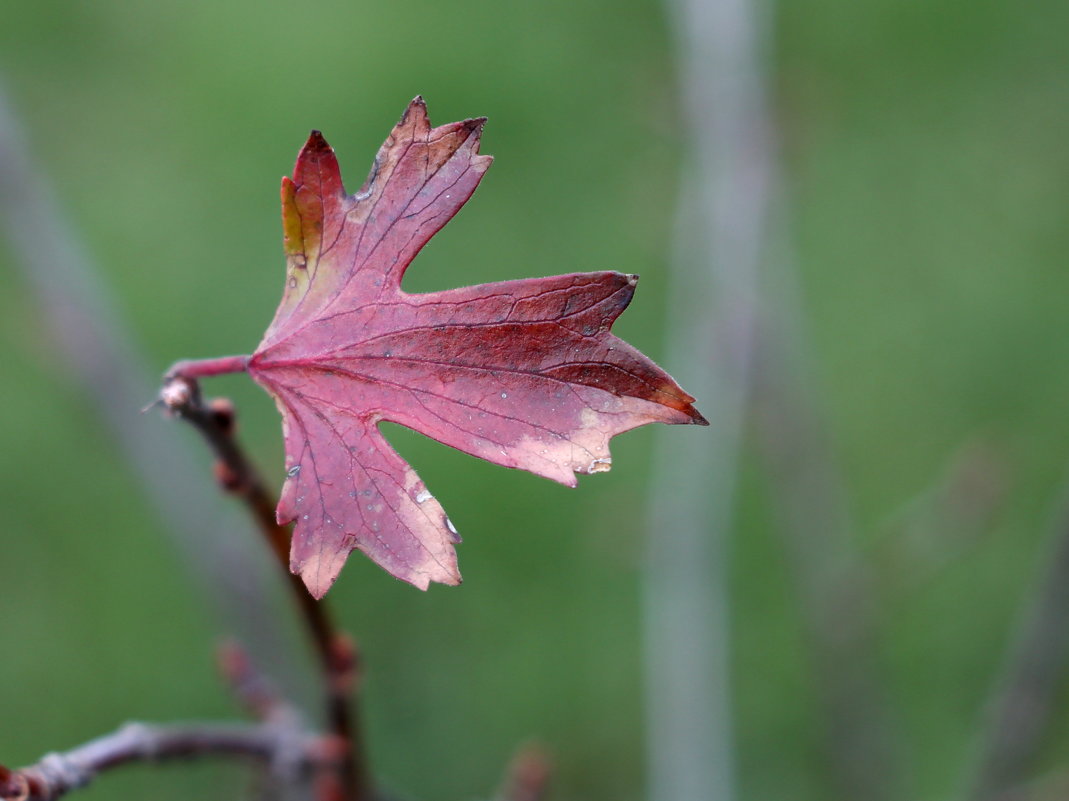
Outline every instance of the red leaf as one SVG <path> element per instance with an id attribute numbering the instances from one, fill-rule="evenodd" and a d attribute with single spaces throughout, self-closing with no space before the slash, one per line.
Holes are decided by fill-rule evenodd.
<path id="1" fill-rule="evenodd" d="M 416 97 L 379 152 L 369 178 L 357 195 L 345 195 L 335 154 L 316 131 L 298 156 L 293 178 L 281 182 L 287 280 L 280 308 L 246 369 L 274 397 L 283 417 L 288 476 L 277 511 L 280 522 L 296 521 L 290 564 L 317 598 L 325 595 L 352 549 L 360 549 L 390 573 L 423 589 L 431 582 L 460 583 L 454 548 L 460 539 L 443 510 L 410 466 L 386 442 L 376 426 L 383 420 L 402 424 L 472 455 L 575 486 L 575 474 L 609 470 L 609 437 L 651 421 L 706 424 L 689 397 L 667 374 L 608 330 L 632 298 L 637 276 L 603 272 L 521 280 L 422 294 L 409 294 L 399 288 L 406 267 L 421 248 L 466 203 L 492 159 L 477 152 L 483 118 L 430 128 L 423 99 Z"/>

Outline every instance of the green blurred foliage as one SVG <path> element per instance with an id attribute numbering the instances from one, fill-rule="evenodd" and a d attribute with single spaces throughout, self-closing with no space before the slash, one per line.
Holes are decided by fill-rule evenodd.
<path id="1" fill-rule="evenodd" d="M 805 0 L 778 8 L 773 79 L 791 202 L 791 232 L 820 392 L 854 501 L 857 544 L 875 565 L 883 667 L 913 770 L 907 781 L 916 798 L 944 797 L 955 787 L 1018 602 L 1041 555 L 1069 447 L 1069 348 L 1060 328 L 1069 310 L 1069 148 L 1069 7 L 1059 0 L 992 3 Z M 374 152 L 413 94 L 425 95 L 433 122 L 488 115 L 484 149 L 498 160 L 470 204 L 420 255 L 405 286 L 415 290 L 604 267 L 644 274 L 637 299 L 616 330 L 659 359 L 679 141 L 671 48 L 662 7 L 651 3 L 207 3 L 9 3 L 0 30 L 0 71 L 44 172 L 152 362 L 251 351 L 275 309 L 283 278 L 276 188 L 311 128 L 321 129 L 337 150 L 349 187 L 361 184 Z M 538 737 L 556 756 L 556 799 L 642 797 L 638 576 L 651 431 L 632 432 L 614 444 L 614 472 L 582 481 L 579 492 L 487 465 L 392 426 L 388 435 L 436 493 L 467 540 L 459 552 L 466 585 L 418 593 L 355 556 L 328 598 L 366 654 L 365 714 L 375 769 L 400 793 L 431 801 L 488 795 L 516 744 Z M 18 765 L 136 718 L 156 720 L 237 715 L 212 669 L 217 617 L 196 594 L 132 477 L 68 376 L 24 284 L 1 259 L 0 330 L 4 415 L 0 416 L 0 510 L 4 518 L 0 642 L 0 762 Z M 746 468 L 733 561 L 736 701 L 741 784 L 746 798 L 823 798 L 827 790 L 811 671 L 788 567 L 767 508 L 769 491 L 755 462 Z M 106 778 L 80 797 L 232 797 L 244 784 L 240 770 L 173 767 Z M 245 381 L 226 379 L 206 388 L 235 398 L 246 443 L 276 481 L 282 464 L 278 419 L 268 398 Z M 947 514 L 940 489 L 978 458 L 991 500 L 976 516 Z M 1045 757 L 1052 766 L 1069 758 L 1065 733 Z M 700 365 L 664 364 L 685 385 Z"/>

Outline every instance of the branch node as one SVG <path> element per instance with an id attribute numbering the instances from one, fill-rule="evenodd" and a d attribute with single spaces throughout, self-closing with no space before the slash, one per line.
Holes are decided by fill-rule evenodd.
<path id="1" fill-rule="evenodd" d="M 160 392 L 159 400 L 169 411 L 180 416 L 183 410 L 188 408 L 198 396 L 199 391 L 195 381 L 179 376 L 168 376 L 165 380 Z"/>
<path id="2" fill-rule="evenodd" d="M 159 755 L 159 743 L 154 731 L 150 726 L 133 720 L 122 725 L 118 731 L 117 735 L 135 745 L 137 753 L 149 760 L 156 760 Z"/>
<path id="3" fill-rule="evenodd" d="M 336 692 L 348 695 L 354 692 L 359 683 L 361 671 L 360 666 L 360 654 L 354 640 L 346 634 L 339 632 L 334 637 L 331 643 L 329 656 L 331 679 Z"/>
<path id="4" fill-rule="evenodd" d="M 71 790 L 83 787 L 91 781 L 93 775 L 85 766 L 80 764 L 60 753 L 52 752 L 44 756 L 36 766 L 36 771 L 40 780 L 46 787 L 51 798 L 62 795 Z"/>
<path id="5" fill-rule="evenodd" d="M 28 779 L 19 772 L 13 772 L 0 764 L 0 798 L 4 801 L 26 801 L 31 793 Z"/>

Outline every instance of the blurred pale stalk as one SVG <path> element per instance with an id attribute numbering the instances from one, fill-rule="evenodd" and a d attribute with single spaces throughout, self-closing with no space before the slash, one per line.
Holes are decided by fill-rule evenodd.
<path id="1" fill-rule="evenodd" d="M 648 800 L 703 799 L 729 801 L 736 796 L 729 669 L 729 601 L 727 544 L 734 516 L 737 470 L 749 390 L 756 317 L 756 295 L 769 214 L 768 191 L 771 151 L 768 143 L 763 48 L 763 24 L 750 0 L 673 0 L 667 5 L 674 25 L 686 148 L 683 163 L 685 177 L 679 201 L 666 356 L 712 426 L 689 437 L 660 431 L 651 492 L 644 602 L 647 728 Z"/>
<path id="2" fill-rule="evenodd" d="M 5 92 L 0 85 L 0 234 L 8 241 L 15 265 L 41 305 L 40 332 L 60 349 L 73 389 L 82 393 L 130 467 L 131 491 L 144 491 L 159 514 L 161 527 L 185 561 L 212 609 L 222 612 L 225 627 L 237 631 L 252 652 L 270 660 L 273 675 L 294 685 L 298 673 L 288 655 L 295 649 L 279 619 L 289 619 L 273 580 L 273 570 L 247 522 L 227 506 L 212 479 L 208 453 L 194 453 L 190 443 L 156 414 L 140 412 L 158 393 L 159 380 L 137 348 L 134 334 L 124 323 L 115 300 L 60 213 L 39 170 L 34 165 Z"/>
<path id="3" fill-rule="evenodd" d="M 647 658 L 648 798 L 652 801 L 698 798 L 728 801 L 737 796 L 730 696 L 728 543 L 734 517 L 738 461 L 747 422 L 751 422 L 780 520 L 779 528 L 809 639 L 820 725 L 835 798 L 893 798 L 901 781 L 893 728 L 874 664 L 871 584 L 853 545 L 845 490 L 806 374 L 807 358 L 798 290 L 784 239 L 776 151 L 766 88 L 767 6 L 746 0 L 674 0 L 669 6 L 675 24 L 686 147 L 670 305 L 670 340 L 667 357 L 711 424 L 711 438 L 661 431 L 650 505 L 644 636 Z"/>

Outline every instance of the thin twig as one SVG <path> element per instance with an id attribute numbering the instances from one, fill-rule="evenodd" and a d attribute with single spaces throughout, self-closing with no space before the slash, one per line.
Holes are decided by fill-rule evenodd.
<path id="1" fill-rule="evenodd" d="M 323 602 L 317 602 L 307 591 L 300 578 L 289 571 L 290 534 L 288 529 L 277 522 L 274 502 L 259 474 L 249 461 L 234 434 L 234 411 L 228 401 L 203 402 L 197 380 L 180 375 L 181 363 L 168 372 L 160 398 L 170 411 L 193 426 L 206 440 L 217 458 L 217 474 L 223 487 L 243 501 L 286 576 L 309 633 L 320 664 L 326 696 L 327 724 L 331 732 L 347 745 L 347 754 L 341 765 L 341 775 L 346 797 L 354 801 L 363 801 L 371 797 L 372 787 L 366 764 L 361 730 L 358 726 L 353 693 L 357 675 L 357 653 L 352 641 L 337 629 Z"/>
<path id="2" fill-rule="evenodd" d="M 753 420 L 758 448 L 772 485 L 780 532 L 793 574 L 803 620 L 809 639 L 827 759 L 838 799 L 887 799 L 897 796 L 903 779 L 893 717 L 877 671 L 872 580 L 850 537 L 852 529 L 845 491 L 821 418 L 802 374 L 804 359 L 797 351 L 801 338 L 796 331 L 793 337 L 771 335 L 758 349 Z M 787 343 L 792 342 L 796 352 L 790 353 Z"/>
<path id="3" fill-rule="evenodd" d="M 1069 509 L 1069 505 L 1061 512 L 1057 531 L 1047 556 L 1041 563 L 1043 571 L 1027 598 L 1015 638 L 1008 650 L 1003 668 L 987 708 L 987 720 L 982 732 L 968 796 L 975 801 L 991 801 L 1008 795 L 1009 791 L 1026 781 L 1034 759 L 1049 733 L 1052 714 L 1057 708 L 1057 698 L 1065 683 L 1066 666 L 1069 661 L 1069 627 L 1065 624 L 1069 609 Z"/>
<path id="4" fill-rule="evenodd" d="M 202 723 L 159 725 L 129 723 L 115 731 L 65 752 L 48 754 L 35 764 L 15 771 L 0 768 L 0 798 L 4 801 L 53 801 L 76 789 L 86 785 L 102 772 L 133 762 L 154 761 L 206 756 L 240 756 L 265 762 L 280 781 L 291 781 L 302 774 L 336 761 L 336 757 L 329 743 L 321 737 L 287 727 L 270 724 L 236 724 Z"/>
<path id="5" fill-rule="evenodd" d="M 217 651 L 217 659 L 219 670 L 234 695 L 255 719 L 262 722 L 294 726 L 298 725 L 301 719 L 300 711 L 278 692 L 277 688 L 271 680 L 256 669 L 244 649 L 234 641 L 226 641 L 220 645 Z"/>

